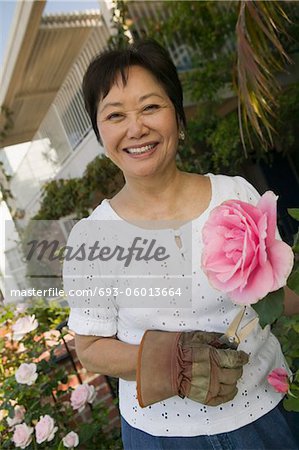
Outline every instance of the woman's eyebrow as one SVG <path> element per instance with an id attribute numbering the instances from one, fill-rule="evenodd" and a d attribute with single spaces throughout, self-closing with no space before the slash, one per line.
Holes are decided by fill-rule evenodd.
<path id="1" fill-rule="evenodd" d="M 102 113 L 106 108 L 110 106 L 111 107 L 119 107 L 123 105 L 123 103 L 119 102 L 109 102 L 108 104 L 107 102 L 99 112 Z M 164 99 L 160 94 L 153 92 L 152 93 L 146 94 L 142 96 L 139 98 L 139 102 L 141 102 L 145 100 L 150 97 L 154 96 L 159 97 L 159 98 Z"/>
<path id="2" fill-rule="evenodd" d="M 139 102 L 140 102 L 150 97 L 155 96 L 160 98 L 163 99 L 163 95 L 162 97 L 160 94 L 153 92 L 142 96 L 139 98 Z"/>
<path id="3" fill-rule="evenodd" d="M 104 108 L 100 108 L 100 112 L 99 110 L 100 113 L 104 111 L 107 107 L 112 106 L 117 107 L 122 106 L 122 103 L 120 102 L 108 102 L 110 103 L 106 103 L 103 107 Z"/>

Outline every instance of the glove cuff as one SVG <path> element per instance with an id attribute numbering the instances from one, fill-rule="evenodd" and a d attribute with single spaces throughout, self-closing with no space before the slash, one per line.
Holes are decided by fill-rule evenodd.
<path id="1" fill-rule="evenodd" d="M 177 332 L 151 331 L 145 331 L 139 347 L 136 372 L 137 390 L 137 399 L 141 407 L 145 407 L 173 396 L 178 395 L 178 383 L 177 370 L 178 364 L 177 359 L 178 347 L 178 343 L 181 333 Z"/>

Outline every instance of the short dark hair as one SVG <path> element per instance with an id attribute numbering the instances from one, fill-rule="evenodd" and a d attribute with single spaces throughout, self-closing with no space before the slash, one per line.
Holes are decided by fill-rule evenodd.
<path id="1" fill-rule="evenodd" d="M 106 50 L 94 58 L 90 64 L 83 78 L 83 94 L 86 109 L 90 117 L 94 131 L 99 142 L 101 142 L 99 131 L 97 125 L 97 112 L 99 101 L 106 97 L 115 82 L 118 75 L 121 75 L 123 84 L 126 85 L 128 76 L 128 68 L 135 65 L 140 66 L 149 71 L 157 80 L 164 89 L 175 108 L 178 124 L 185 128 L 186 126 L 186 119 L 183 104 L 183 95 L 182 86 L 175 66 L 166 50 L 160 45 L 156 41 L 147 39 L 148 40 L 141 40 L 129 45 L 124 49 Z"/>

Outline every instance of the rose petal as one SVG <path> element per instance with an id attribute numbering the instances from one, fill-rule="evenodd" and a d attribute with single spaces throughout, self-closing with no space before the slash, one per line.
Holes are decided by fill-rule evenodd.
<path id="1" fill-rule="evenodd" d="M 294 255 L 292 250 L 290 246 L 285 243 L 281 241 L 275 241 L 268 250 L 268 257 L 272 267 L 273 273 L 273 280 L 272 291 L 276 290 L 282 287 L 286 284 L 286 281 L 291 272 L 294 262 Z"/>
<path id="2" fill-rule="evenodd" d="M 262 212 L 267 214 L 267 229 L 266 246 L 270 246 L 275 239 L 276 226 L 277 222 L 277 201 L 278 197 L 271 191 L 266 191 L 259 200 L 257 206 Z"/>
<path id="3" fill-rule="evenodd" d="M 253 304 L 255 303 L 264 297 L 269 293 L 269 286 L 273 286 L 273 273 L 271 265 L 268 261 L 262 266 L 259 266 L 258 269 L 251 273 L 246 286 L 242 291 L 237 289 L 229 293 L 230 296 L 233 301 L 238 304 Z"/>

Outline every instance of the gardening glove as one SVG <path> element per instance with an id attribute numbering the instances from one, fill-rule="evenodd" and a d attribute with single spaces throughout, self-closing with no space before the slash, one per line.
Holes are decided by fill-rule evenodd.
<path id="1" fill-rule="evenodd" d="M 213 345 L 222 334 L 218 333 L 198 331 L 185 332 L 146 331 L 143 337 L 139 348 L 136 377 L 137 381 L 137 398 L 140 406 L 144 407 L 177 395 L 183 398 L 187 397 L 197 402 L 211 406 L 216 406 L 233 399 L 237 393 L 237 381 L 242 375 L 242 368 L 248 361 L 248 355 L 244 352 L 225 348 L 217 348 Z"/>

